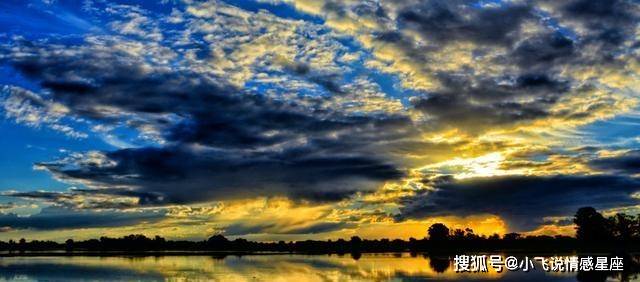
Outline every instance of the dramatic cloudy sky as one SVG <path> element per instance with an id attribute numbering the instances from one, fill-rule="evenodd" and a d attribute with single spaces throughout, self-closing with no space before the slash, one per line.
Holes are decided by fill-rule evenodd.
<path id="1" fill-rule="evenodd" d="M 423 237 L 430 223 L 442 222 L 453 227 L 470 227 L 481 233 L 528 232 L 534 234 L 573 233 L 568 220 L 579 206 L 592 206 L 608 213 L 640 211 L 640 60 L 640 4 L 637 0 L 445 1 L 411 0 L 305 0 L 145 1 L 1 0 L 0 6 L 0 240 L 23 237 L 56 240 L 139 233 L 177 238 L 199 239 L 217 233 L 259 240 L 324 239 L 358 235 L 369 238 Z"/>

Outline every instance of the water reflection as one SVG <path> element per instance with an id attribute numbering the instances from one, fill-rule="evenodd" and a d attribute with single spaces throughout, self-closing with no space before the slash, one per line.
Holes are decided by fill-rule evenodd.
<path id="1" fill-rule="evenodd" d="M 449 256 L 427 256 L 403 253 L 399 254 L 308 255 L 267 255 L 233 256 L 173 256 L 151 257 L 14 257 L 0 258 L 0 280 L 47 281 L 91 280 L 96 281 L 151 281 L 166 280 L 173 281 L 196 280 L 231 281 L 392 281 L 417 280 L 452 281 L 485 280 L 516 281 L 604 281 L 613 277 L 592 275 L 563 273 L 546 273 L 538 270 L 527 273 L 519 272 L 455 273 Z"/>

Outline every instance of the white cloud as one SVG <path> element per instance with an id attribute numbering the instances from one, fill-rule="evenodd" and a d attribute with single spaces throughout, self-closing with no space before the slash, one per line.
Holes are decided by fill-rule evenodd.
<path id="1" fill-rule="evenodd" d="M 77 138 L 86 138 L 88 135 L 62 123 L 61 120 L 69 113 L 69 109 L 62 104 L 47 100 L 28 90 L 13 86 L 4 86 L 2 89 L 2 98 L 0 101 L 6 118 L 15 120 L 15 122 L 37 128 L 43 126 L 62 133 L 70 137 Z"/>

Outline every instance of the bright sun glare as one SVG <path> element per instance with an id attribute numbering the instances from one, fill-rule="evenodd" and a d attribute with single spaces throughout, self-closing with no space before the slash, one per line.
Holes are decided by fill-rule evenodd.
<path id="1" fill-rule="evenodd" d="M 424 173 L 433 173 L 453 175 L 455 178 L 460 179 L 476 177 L 485 177 L 501 175 L 505 175 L 511 172 L 500 169 L 500 164 L 505 160 L 504 156 L 498 152 L 487 154 L 479 157 L 471 158 L 460 158 L 458 157 L 451 160 L 427 166 L 421 168 L 420 171 Z"/>

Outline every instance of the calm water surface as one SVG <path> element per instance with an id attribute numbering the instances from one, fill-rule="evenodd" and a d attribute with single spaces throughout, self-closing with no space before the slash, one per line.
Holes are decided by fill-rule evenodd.
<path id="1" fill-rule="evenodd" d="M 528 273 L 519 272 L 487 273 L 454 273 L 452 262 L 446 257 L 411 256 L 410 254 L 364 254 L 356 260 L 349 255 L 255 255 L 216 257 L 206 256 L 121 257 L 10 257 L 0 258 L 0 281 L 292 281 L 296 282 L 313 281 L 465 281 L 473 280 L 506 281 L 620 281 L 621 277 L 588 277 L 565 273 L 546 273 L 538 269 Z M 634 275 L 628 276 L 622 281 L 639 281 Z"/>

